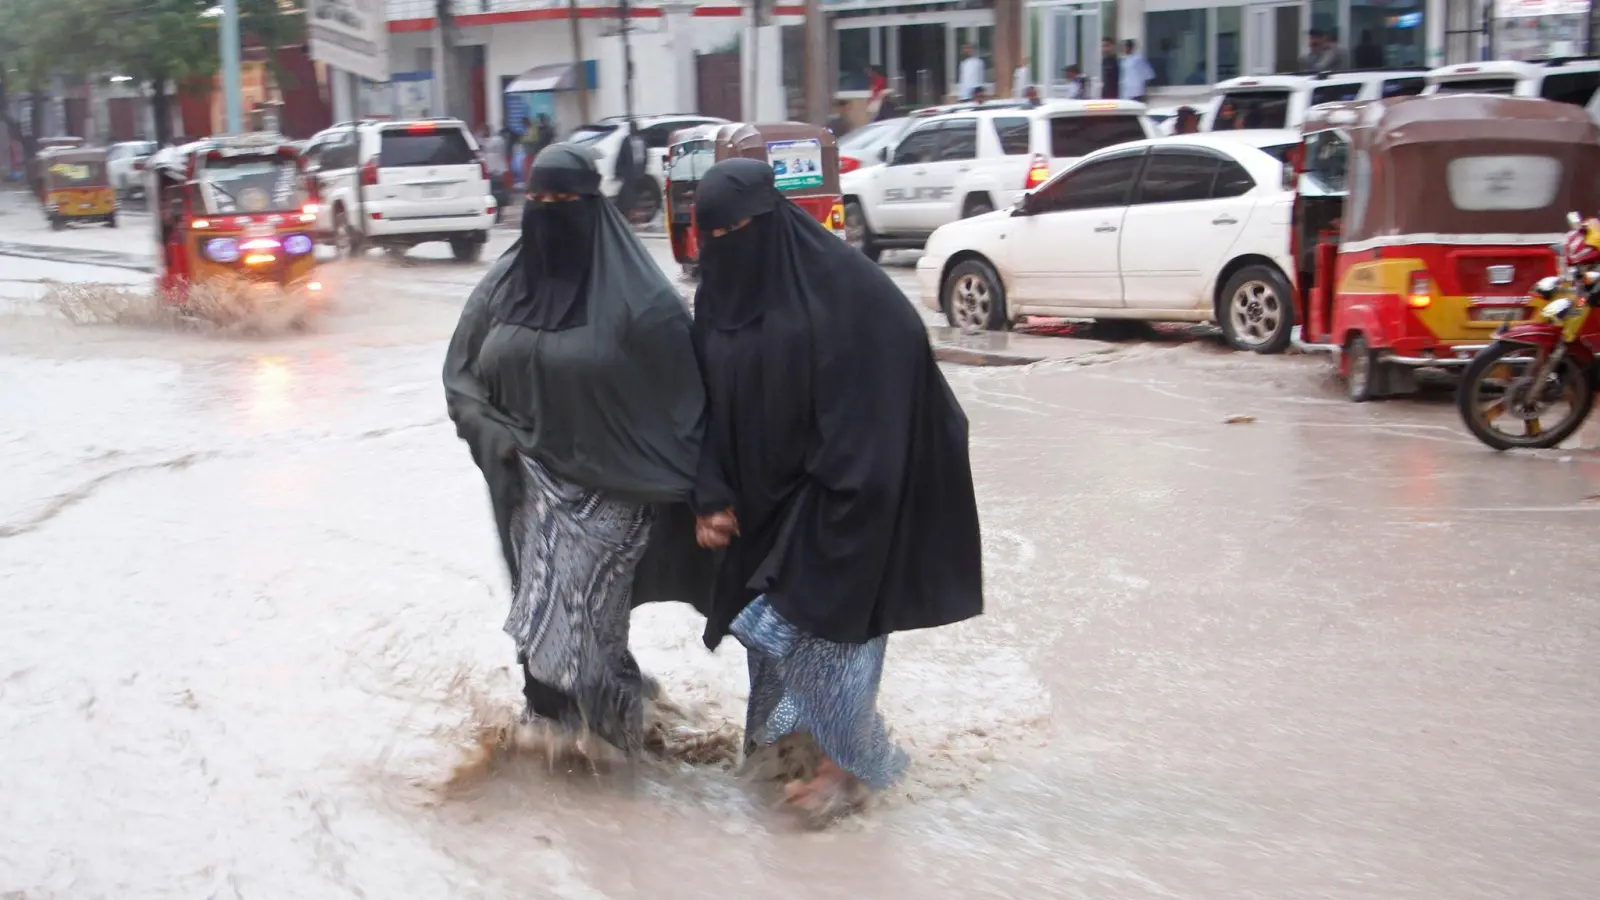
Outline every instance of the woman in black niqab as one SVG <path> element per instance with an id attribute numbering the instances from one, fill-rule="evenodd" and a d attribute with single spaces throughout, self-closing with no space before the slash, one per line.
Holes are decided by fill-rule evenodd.
<path id="1" fill-rule="evenodd" d="M 968 451 L 967 420 L 934 360 L 923 322 L 884 272 L 776 191 L 770 166 L 739 158 L 714 165 L 699 184 L 694 215 L 702 234 L 702 281 L 695 302 L 695 341 L 707 392 L 707 430 L 692 500 L 703 545 L 727 547 L 706 632 L 708 646 L 730 632 L 747 648 L 752 679 L 746 750 L 806 731 L 826 757 L 815 778 L 789 785 L 789 800 L 807 813 L 827 815 L 898 778 L 906 759 L 890 742 L 875 703 L 888 633 L 953 624 L 982 612 L 981 543 Z"/>
<path id="2" fill-rule="evenodd" d="M 444 381 L 449 412 L 487 483 L 514 595 L 504 629 L 516 641 L 529 713 L 576 728 L 586 726 L 626 752 L 640 747 L 644 700 L 650 689 L 627 647 L 630 606 L 672 599 L 705 608 L 713 571 L 711 555 L 694 545 L 694 516 L 687 505 L 702 438 L 704 394 L 693 352 L 690 318 L 681 298 L 601 191 L 593 156 L 577 145 L 554 144 L 539 153 L 531 169 L 521 240 L 494 264 L 469 298 L 446 355 Z"/>

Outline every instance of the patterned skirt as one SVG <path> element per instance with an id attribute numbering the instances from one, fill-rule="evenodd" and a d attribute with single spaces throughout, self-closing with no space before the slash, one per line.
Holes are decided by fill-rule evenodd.
<path id="1" fill-rule="evenodd" d="M 625 752 L 640 748 L 646 684 L 628 646 L 632 575 L 646 547 L 651 521 L 651 509 L 561 480 L 533 458 L 521 456 L 525 497 L 513 517 L 511 535 L 520 570 L 504 631 L 514 639 L 523 668 L 530 713 L 557 720 L 572 728 L 585 726 Z"/>
<path id="2" fill-rule="evenodd" d="M 880 790 L 896 782 L 908 766 L 908 756 L 891 741 L 876 704 L 886 650 L 886 635 L 862 644 L 840 644 L 807 635 L 780 615 L 763 595 L 744 609 L 731 624 L 731 631 L 746 649 L 751 684 L 746 726 L 746 747 L 770 744 L 793 732 L 808 733 L 820 750 L 871 789 Z"/>

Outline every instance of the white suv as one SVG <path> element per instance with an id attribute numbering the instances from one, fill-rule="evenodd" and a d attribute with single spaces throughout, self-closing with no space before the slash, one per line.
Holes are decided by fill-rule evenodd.
<path id="1" fill-rule="evenodd" d="M 109 148 L 106 159 L 107 178 L 111 186 L 119 195 L 126 196 L 142 192 L 144 177 L 137 165 L 140 161 L 148 159 L 158 149 L 154 141 L 129 141 L 114 144 Z"/>
<path id="2" fill-rule="evenodd" d="M 1218 82 L 1202 115 L 1200 131 L 1222 131 L 1240 129 L 1291 129 L 1300 127 L 1309 108 L 1324 103 L 1380 99 L 1421 94 L 1426 86 L 1426 72 L 1421 68 L 1403 68 L 1239 77 Z"/>
<path id="3" fill-rule="evenodd" d="M 1586 107 L 1600 92 L 1600 60 L 1586 59 L 1559 59 L 1542 62 L 1491 61 L 1450 65 L 1428 71 L 1426 93 L 1477 93 L 1537 97 Z"/>
<path id="4" fill-rule="evenodd" d="M 912 124 L 898 143 L 881 151 L 884 164 L 842 174 L 847 238 L 874 260 L 886 249 L 917 249 L 941 225 L 1009 206 L 1017 195 L 1038 185 L 1079 158 L 1102 148 L 1156 135 L 1141 103 L 1108 99 L 1104 101 L 1058 101 L 1032 108 L 980 108 L 927 118 Z"/>
<path id="5" fill-rule="evenodd" d="M 645 147 L 646 157 L 643 175 L 636 184 L 631 217 L 636 223 L 648 223 L 660 212 L 665 194 L 665 160 L 674 131 L 709 124 L 727 124 L 729 120 L 708 116 L 684 114 L 672 115 L 636 116 L 634 121 Z M 620 192 L 621 186 L 615 175 L 615 165 L 626 128 L 625 117 L 610 117 L 580 127 L 567 137 L 567 141 L 588 146 L 599 158 L 597 165 L 602 175 L 602 192 L 615 199 Z"/>
<path id="6" fill-rule="evenodd" d="M 461 120 L 440 118 L 414 121 L 364 121 L 340 123 L 313 136 L 303 151 L 317 206 L 317 235 L 355 256 L 374 246 L 399 254 L 418 244 L 445 240 L 458 261 L 477 261 L 496 217 L 496 204 L 491 191 L 487 169 L 475 139 Z"/>

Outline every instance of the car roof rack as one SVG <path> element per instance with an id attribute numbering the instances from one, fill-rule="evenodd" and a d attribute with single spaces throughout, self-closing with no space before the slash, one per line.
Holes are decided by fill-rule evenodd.
<path id="1" fill-rule="evenodd" d="M 1576 56 L 1555 57 L 1547 60 L 1540 61 L 1547 67 L 1554 67 L 1575 62 L 1582 62 L 1600 60 L 1600 56 L 1592 55 L 1580 55 Z"/>

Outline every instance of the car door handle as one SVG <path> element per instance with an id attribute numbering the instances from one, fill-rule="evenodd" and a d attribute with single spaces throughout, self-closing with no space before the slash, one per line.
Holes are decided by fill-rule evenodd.
<path id="1" fill-rule="evenodd" d="M 1237 224 L 1238 220 L 1228 215 L 1223 215 L 1212 220 L 1212 224 L 1217 225 L 1228 225 Z"/>
<path id="2" fill-rule="evenodd" d="M 972 166 L 964 166 L 966 165 L 958 167 L 958 172 L 968 172 Z"/>
<path id="3" fill-rule="evenodd" d="M 1115 226 L 1102 224 L 1093 230 L 1097 233 L 1106 233 L 1115 232 L 1119 229 Z"/>
<path id="4" fill-rule="evenodd" d="M 927 171 L 926 169 L 915 169 L 912 174 L 917 175 L 925 175 Z"/>

